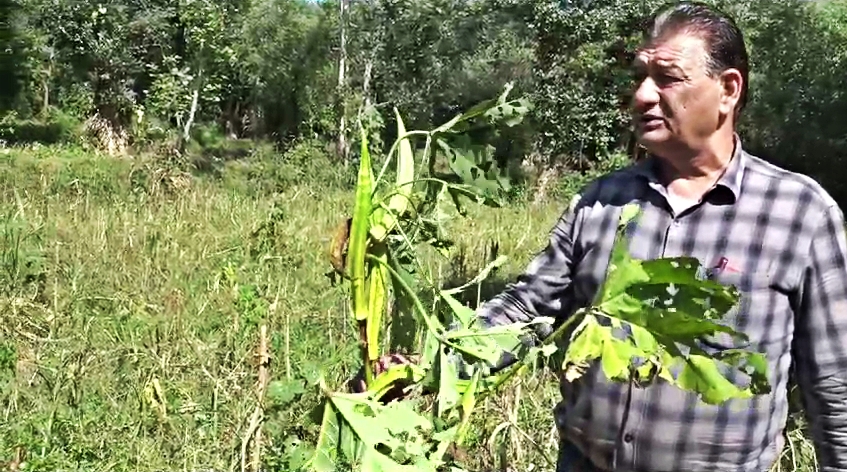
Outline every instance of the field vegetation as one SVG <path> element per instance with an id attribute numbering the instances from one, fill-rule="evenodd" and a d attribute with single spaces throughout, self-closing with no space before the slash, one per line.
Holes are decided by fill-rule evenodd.
<path id="1" fill-rule="evenodd" d="M 309 460 L 319 435 L 325 395 L 314 385 L 320 377 L 337 390 L 362 365 L 358 327 L 350 308 L 351 286 L 335 272 L 328 252 L 340 223 L 352 216 L 361 154 L 360 122 L 367 133 L 374 170 L 378 172 L 398 136 L 395 108 L 409 129 L 430 130 L 511 86 L 510 97 L 526 99 L 525 119 L 510 126 L 471 130 L 452 156 L 483 166 L 501 196 L 501 205 L 466 204 L 464 215 L 448 204 L 437 211 L 450 246 L 426 246 L 417 254 L 434 288 L 462 287 L 493 261 L 506 257 L 485 280 L 456 296 L 471 308 L 511 283 L 542 245 L 572 195 L 589 179 L 628 163 L 632 151 L 625 118 L 628 49 L 635 43 L 637 22 L 660 2 L 600 0 L 581 7 L 567 2 L 527 0 L 327 1 L 271 0 L 100 2 L 0 0 L 0 42 L 9 53 L 0 57 L 0 130 L 0 463 L 8 469 L 45 471 L 292 470 Z M 819 179 L 840 202 L 847 200 L 844 173 L 847 129 L 834 118 L 847 111 L 843 75 L 847 61 L 847 2 L 752 1 L 718 2 L 734 12 L 745 29 L 752 57 L 751 95 L 740 133 L 751 152 Z M 499 393 L 479 400 L 461 448 L 452 451 L 468 470 L 551 471 L 557 446 L 551 411 L 560 394 L 551 369 L 541 365 L 513 378 Z M 801 404 L 796 402 L 787 430 L 788 442 L 778 470 L 815 471 L 814 452 L 805 432 Z M 420 289 L 428 303 L 438 296 L 429 286 Z M 421 348 L 425 332 L 417 330 L 412 348 Z M 420 163 L 424 139 L 416 139 L 415 157 Z"/>

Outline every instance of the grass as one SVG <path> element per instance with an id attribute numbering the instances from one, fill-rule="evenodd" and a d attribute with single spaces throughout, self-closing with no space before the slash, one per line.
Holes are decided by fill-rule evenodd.
<path id="1" fill-rule="evenodd" d="M 355 369 L 357 353 L 342 288 L 329 282 L 326 250 L 333 227 L 345 217 L 351 206 L 350 178 L 307 147 L 281 157 L 267 151 L 247 160 L 227 162 L 219 171 L 191 177 L 144 159 L 121 161 L 60 147 L 0 151 L 0 370 L 0 463 L 22 470 L 67 471 L 242 470 L 242 446 L 257 399 L 259 327 L 268 326 L 272 386 L 266 398 L 262 456 L 265 470 L 287 470 L 298 443 L 314 439 L 315 426 L 309 419 L 318 397 L 302 383 L 324 368 L 332 385 L 339 385 Z M 474 429 L 469 452 L 479 470 L 552 470 L 556 447 L 551 411 L 559 391 L 549 372 L 538 371 L 484 404 Z M 449 259 L 432 256 L 428 261 L 446 284 L 471 278 L 496 251 L 510 260 L 479 293 L 484 300 L 512 279 L 544 244 L 566 198 L 535 206 L 518 203 L 502 209 L 473 209 L 468 219 L 450 223 L 457 245 Z M 811 450 L 799 427 L 794 427 L 783 470 L 810 470 Z"/>

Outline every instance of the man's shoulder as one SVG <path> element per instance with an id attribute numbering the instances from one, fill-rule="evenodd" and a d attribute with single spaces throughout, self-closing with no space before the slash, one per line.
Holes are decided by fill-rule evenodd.
<path id="1" fill-rule="evenodd" d="M 578 191 L 574 197 L 574 201 L 592 202 L 601 201 L 609 201 L 623 198 L 627 198 L 637 193 L 639 174 L 638 170 L 639 168 L 638 163 L 630 163 L 622 167 L 603 173 L 588 180 Z"/>
<path id="2" fill-rule="evenodd" d="M 808 199 L 811 204 L 822 209 L 826 209 L 839 206 L 827 190 L 817 181 L 809 175 L 787 169 L 748 152 L 744 150 L 745 162 L 745 172 L 749 172 L 752 178 L 761 180 L 776 190 L 784 193 L 787 198 Z"/>
<path id="3" fill-rule="evenodd" d="M 811 176 L 784 168 L 742 149 L 745 164 L 744 171 L 750 179 L 747 183 L 765 189 L 772 188 L 778 193 L 777 198 L 807 200 L 811 207 L 824 212 L 839 208 L 838 204 L 826 189 Z M 570 202 L 570 210 L 596 206 L 599 202 L 602 206 L 628 203 L 639 198 L 640 190 L 644 184 L 643 180 L 644 168 L 642 162 L 631 162 L 624 166 L 604 173 L 589 180 L 579 189 Z"/>
<path id="4" fill-rule="evenodd" d="M 634 170 L 637 168 L 630 163 L 624 166 L 590 178 L 572 195 L 563 216 L 570 215 L 574 218 L 583 221 L 595 218 L 604 219 L 615 213 L 608 211 L 614 208 L 619 208 L 638 199 L 641 193 L 638 189 L 638 173 Z"/>

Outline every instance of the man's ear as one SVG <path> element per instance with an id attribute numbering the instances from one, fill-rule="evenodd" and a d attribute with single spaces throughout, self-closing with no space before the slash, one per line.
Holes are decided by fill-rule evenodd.
<path id="1" fill-rule="evenodd" d="M 737 69 L 731 68 L 722 72 L 719 77 L 719 82 L 721 89 L 720 112 L 725 115 L 732 114 L 740 100 L 743 87 L 743 77 Z"/>

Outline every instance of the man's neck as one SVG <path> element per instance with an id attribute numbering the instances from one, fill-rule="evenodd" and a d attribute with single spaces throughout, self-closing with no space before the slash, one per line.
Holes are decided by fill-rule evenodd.
<path id="1" fill-rule="evenodd" d="M 681 153 L 677 158 L 659 158 L 660 178 L 670 192 L 687 199 L 700 199 L 722 176 L 733 157 L 736 143 L 735 134 L 728 139 L 713 139 L 708 142 L 700 149 L 693 150 L 689 153 Z"/>

